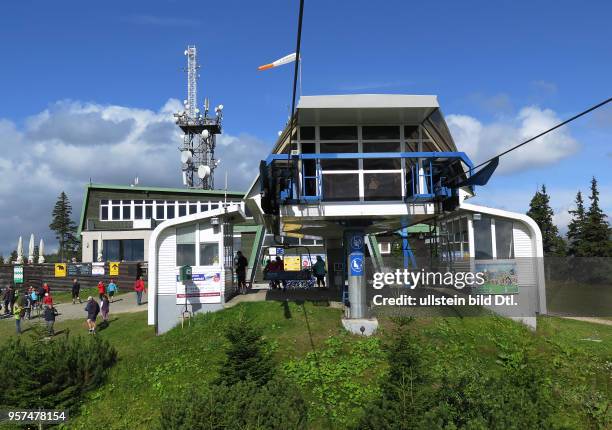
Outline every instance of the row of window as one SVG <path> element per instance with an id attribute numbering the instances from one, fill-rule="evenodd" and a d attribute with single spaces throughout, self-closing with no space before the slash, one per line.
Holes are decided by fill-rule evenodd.
<path id="1" fill-rule="evenodd" d="M 476 260 L 499 259 L 514 259 L 513 231 L 513 222 L 502 218 L 495 218 L 482 214 L 478 214 L 473 217 L 474 245 L 474 255 Z M 461 217 L 456 219 L 447 221 L 442 224 L 441 239 L 442 254 L 447 257 L 450 252 L 452 259 L 468 259 L 470 254 L 469 247 L 467 221 L 467 217 Z"/>
<path id="2" fill-rule="evenodd" d="M 102 240 L 102 261 L 144 261 L 144 239 L 123 239 L 121 240 Z M 98 240 L 93 240 L 93 258 L 95 262 L 98 258 L 98 248 L 99 244 Z"/>
<path id="3" fill-rule="evenodd" d="M 128 221 L 148 219 L 164 220 L 210 210 L 218 209 L 222 206 L 222 202 L 213 202 L 209 201 L 201 202 L 196 202 L 165 200 L 101 200 L 100 205 L 100 220 L 105 221 Z M 238 204 L 238 202 L 231 202 L 228 204 Z"/>
<path id="4" fill-rule="evenodd" d="M 179 266 L 187 265 L 192 266 L 214 266 L 219 265 L 219 245 L 218 241 L 211 242 L 201 241 L 198 245 L 196 242 L 196 224 L 191 226 L 181 227 L 176 229 L 176 265 Z"/>
<path id="5" fill-rule="evenodd" d="M 355 140 L 359 138 L 359 130 L 361 127 L 361 140 L 399 140 L 401 137 L 402 126 L 397 125 L 395 126 L 318 126 L 319 136 L 316 136 L 317 127 L 311 126 L 303 126 L 299 128 L 299 140 Z M 418 140 L 422 137 L 427 138 L 426 131 L 421 126 L 421 136 L 418 124 L 417 125 L 403 126 L 404 139 L 413 140 Z"/>

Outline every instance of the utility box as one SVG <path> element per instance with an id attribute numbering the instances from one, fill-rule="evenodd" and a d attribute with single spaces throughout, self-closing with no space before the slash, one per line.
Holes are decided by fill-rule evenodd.
<path id="1" fill-rule="evenodd" d="M 188 265 L 185 265 L 180 267 L 179 274 L 179 280 L 183 282 L 192 280 L 192 267 Z"/>

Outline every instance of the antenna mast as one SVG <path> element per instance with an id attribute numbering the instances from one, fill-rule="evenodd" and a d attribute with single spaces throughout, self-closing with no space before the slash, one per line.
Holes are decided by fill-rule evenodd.
<path id="1" fill-rule="evenodd" d="M 187 59 L 187 97 L 184 101 L 184 111 L 174 114 L 177 124 L 184 133 L 183 144 L 179 149 L 181 153 L 182 172 L 184 185 L 190 188 L 214 189 L 214 170 L 220 161 L 215 159 L 216 135 L 222 133 L 222 116 L 223 104 L 215 107 L 215 117 L 209 117 L 209 99 L 204 100 L 204 110 L 203 115 L 197 105 L 197 83 L 199 76 L 198 71 L 200 67 L 197 61 L 197 51 L 195 45 L 191 45 L 183 52 Z"/>

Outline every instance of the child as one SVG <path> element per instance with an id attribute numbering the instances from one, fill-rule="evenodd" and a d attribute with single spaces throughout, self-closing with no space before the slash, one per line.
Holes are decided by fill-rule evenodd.
<path id="1" fill-rule="evenodd" d="M 109 297 L 105 294 L 102 297 L 101 302 L 100 309 L 103 320 L 103 322 L 107 324 L 108 322 L 108 318 L 110 307 Z"/>
<path id="2" fill-rule="evenodd" d="M 118 287 L 115 282 L 114 279 L 111 279 L 110 282 L 107 287 L 107 292 L 111 302 L 114 300 L 112 299 L 116 292 L 118 292 Z"/>
<path id="3" fill-rule="evenodd" d="M 104 283 L 101 281 L 98 282 L 97 287 L 99 295 L 99 299 L 101 300 L 103 295 L 107 292 L 106 291 Z"/>

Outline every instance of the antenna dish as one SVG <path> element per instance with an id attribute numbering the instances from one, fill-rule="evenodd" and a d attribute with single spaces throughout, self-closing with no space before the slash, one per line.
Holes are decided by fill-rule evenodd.
<path id="1" fill-rule="evenodd" d="M 181 162 L 185 164 L 185 163 L 189 163 L 192 159 L 192 155 L 191 151 L 185 150 L 181 152 Z"/>
<path id="2" fill-rule="evenodd" d="M 197 172 L 198 176 L 200 179 L 204 179 L 208 177 L 210 175 L 211 171 L 210 167 L 206 165 L 200 165 Z"/>
<path id="3" fill-rule="evenodd" d="M 201 134 L 203 139 L 205 139 L 205 140 L 209 138 L 210 134 L 208 130 L 206 129 L 204 129 Z"/>
<path id="4" fill-rule="evenodd" d="M 222 111 L 224 107 L 223 104 L 220 104 L 218 107 L 219 110 Z"/>
<path id="5" fill-rule="evenodd" d="M 186 49 L 184 52 L 184 55 L 187 55 L 188 53 L 188 52 Z"/>

